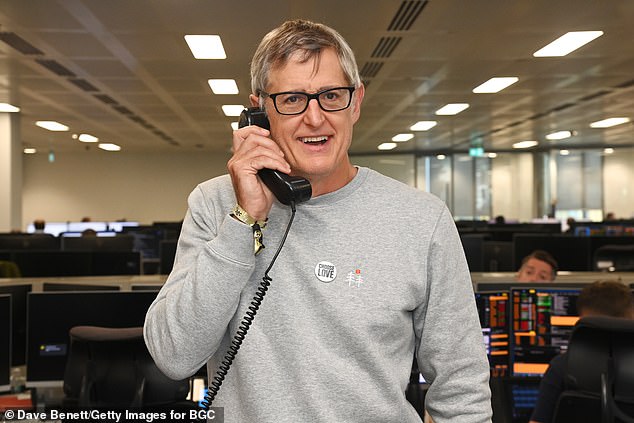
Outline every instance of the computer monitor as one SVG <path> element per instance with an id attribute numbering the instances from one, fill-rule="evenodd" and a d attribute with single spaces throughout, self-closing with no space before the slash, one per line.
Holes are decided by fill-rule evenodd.
<path id="1" fill-rule="evenodd" d="M 0 250 L 59 250 L 59 240 L 52 235 L 44 233 L 46 234 L 4 234 L 0 235 Z"/>
<path id="2" fill-rule="evenodd" d="M 121 232 L 125 229 L 123 228 L 133 227 L 137 227 L 139 226 L 139 222 L 133 221 L 118 221 L 116 222 L 106 222 L 109 231 Z"/>
<path id="3" fill-rule="evenodd" d="M 4 294 L 0 296 L 0 392 L 6 391 L 10 390 L 11 363 L 12 341 L 11 301 L 11 296 Z"/>
<path id="4" fill-rule="evenodd" d="M 178 240 L 161 240 L 159 246 L 160 266 L 159 270 L 160 274 L 169 274 L 173 268 L 176 252 Z"/>
<path id="5" fill-rule="evenodd" d="M 514 263 L 518 266 L 526 256 L 536 250 L 544 250 L 548 252 L 557 260 L 558 264 L 559 270 L 570 271 L 592 271 L 592 265 L 591 240 L 589 237 L 577 237 L 566 235 L 532 234 L 515 234 L 513 238 L 514 248 Z"/>
<path id="6" fill-rule="evenodd" d="M 538 399 L 539 395 L 539 388 L 541 380 L 541 376 L 529 377 L 513 377 L 503 378 L 504 391 L 501 396 L 505 399 L 504 410 L 504 419 L 498 420 L 511 423 L 524 423 L 529 421 Z"/>
<path id="7" fill-rule="evenodd" d="M 91 222 L 69 222 L 67 231 L 72 232 L 82 232 L 88 229 L 98 232 L 108 231 L 108 226 L 107 222 L 95 222 L 89 221 Z"/>
<path id="8" fill-rule="evenodd" d="M 144 259 L 159 259 L 159 242 L 165 238 L 164 230 L 150 226 L 138 226 L 136 227 L 124 227 L 122 233 L 130 235 L 134 238 L 134 244 L 133 251 L 139 251 Z"/>
<path id="9" fill-rule="evenodd" d="M 115 291 L 109 292 L 88 291 L 84 292 L 53 292 L 29 293 L 28 301 L 27 360 L 26 383 L 27 387 L 62 387 L 69 345 L 69 331 L 73 326 L 85 325 L 109 327 L 134 327 L 143 325 L 147 310 L 158 293 L 151 291 Z"/>
<path id="10" fill-rule="evenodd" d="M 59 239 L 66 238 L 78 238 L 87 235 L 82 232 L 64 232 L 59 235 Z M 105 231 L 103 232 L 95 232 L 90 234 L 89 236 L 102 237 L 113 237 L 117 235 L 117 232 L 113 231 Z"/>
<path id="11" fill-rule="evenodd" d="M 481 234 L 461 234 L 460 237 L 463 248 L 469 269 L 472 272 L 480 272 L 485 271 L 484 264 L 483 248 L 485 235 Z"/>
<path id="12" fill-rule="evenodd" d="M 121 288 L 117 285 L 105 285 L 91 284 L 69 283 L 47 282 L 42 283 L 42 290 L 46 292 L 61 291 L 117 291 Z"/>
<path id="13" fill-rule="evenodd" d="M 111 232 L 96 233 L 96 236 L 64 236 L 65 234 L 61 237 L 61 249 L 64 251 L 133 251 L 134 239 L 131 235 L 125 234 L 119 234 Z"/>
<path id="14" fill-rule="evenodd" d="M 566 350 L 570 334 L 579 317 L 576 305 L 577 299 L 581 290 L 577 288 L 565 288 L 545 287 L 536 285 L 530 288 L 515 288 L 511 290 L 511 347 L 510 362 L 513 376 L 542 376 L 552 359 Z"/>
<path id="15" fill-rule="evenodd" d="M 44 233 L 50 234 L 56 237 L 61 233 L 69 230 L 68 228 L 69 222 L 46 222 L 44 230 Z M 27 233 L 35 233 L 35 227 L 33 223 L 30 223 L 27 227 Z"/>
<path id="16" fill-rule="evenodd" d="M 9 294 L 11 297 L 12 311 L 11 309 L 12 331 L 12 366 L 20 366 L 26 364 L 26 354 L 25 350 L 26 342 L 26 333 L 27 299 L 27 295 L 32 289 L 31 284 L 11 285 L 2 284 L 0 287 L 0 294 Z"/>
<path id="17" fill-rule="evenodd" d="M 94 276 L 117 275 L 140 275 L 141 264 L 140 253 L 129 251 L 99 251 L 95 252 L 87 251 L 17 251 L 12 254 L 12 259 L 19 267 L 23 277 L 49 277 L 72 276 Z"/>
<path id="18" fill-rule="evenodd" d="M 504 241 L 484 241 L 483 246 L 483 259 L 485 271 L 492 272 L 511 272 L 516 271 L 518 266 L 515 265 L 513 255 L 513 243 Z"/>
<path id="19" fill-rule="evenodd" d="M 474 282 L 474 290 L 477 292 L 494 292 L 509 291 L 514 288 L 530 288 L 538 286 L 548 288 L 569 288 L 571 289 L 582 288 L 593 281 L 584 282 L 575 280 L 571 281 L 557 280 L 553 282 L 545 282 L 541 283 L 529 282 L 520 282 L 512 280 L 488 280 L 490 281 Z"/>
<path id="20" fill-rule="evenodd" d="M 510 295 L 508 291 L 502 292 L 476 292 L 475 295 L 476 304 L 480 320 L 484 342 L 487 352 L 491 369 L 493 375 L 498 376 L 503 376 L 507 374 L 509 362 L 509 331 L 510 315 L 509 317 Z"/>

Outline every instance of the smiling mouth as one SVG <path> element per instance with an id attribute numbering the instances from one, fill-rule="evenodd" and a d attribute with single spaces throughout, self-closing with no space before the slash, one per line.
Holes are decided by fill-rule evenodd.
<path id="1" fill-rule="evenodd" d="M 320 136 L 316 137 L 305 137 L 299 139 L 305 144 L 323 144 L 328 140 L 328 136 Z"/>

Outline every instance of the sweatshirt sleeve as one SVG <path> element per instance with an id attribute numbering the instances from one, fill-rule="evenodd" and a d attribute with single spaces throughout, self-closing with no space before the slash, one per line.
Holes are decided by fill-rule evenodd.
<path id="1" fill-rule="evenodd" d="M 255 265 L 252 231 L 250 227 L 230 217 L 229 210 L 223 213 L 209 204 L 200 185 L 189 195 L 187 212 L 179 239 L 173 270 L 146 314 L 144 329 L 145 342 L 158 367 L 168 376 L 175 379 L 183 379 L 193 374 L 205 364 L 216 351 L 238 306 L 241 292 L 252 273 Z"/>
<path id="2" fill-rule="evenodd" d="M 457 423 L 461 422 L 478 423 L 490 422 L 492 417 L 489 382 L 489 367 L 480 327 L 470 275 L 458 233 L 448 210 L 444 207 L 433 230 L 427 260 L 428 293 L 426 302 L 415 316 L 415 329 L 418 340 L 417 358 L 422 375 L 430 384 L 426 398 L 426 408 L 435 423 Z"/>

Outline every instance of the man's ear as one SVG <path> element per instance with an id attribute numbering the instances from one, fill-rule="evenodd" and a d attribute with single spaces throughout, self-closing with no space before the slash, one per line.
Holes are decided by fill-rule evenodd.
<path id="1" fill-rule="evenodd" d="M 352 107 L 353 120 L 355 123 L 359 119 L 360 115 L 361 104 L 363 100 L 365 92 L 365 88 L 362 83 L 358 88 L 356 88 L 353 94 L 354 95 Z"/>
<path id="2" fill-rule="evenodd" d="M 249 99 L 251 103 L 251 106 L 255 107 L 259 107 L 259 97 L 253 94 L 250 94 Z"/>

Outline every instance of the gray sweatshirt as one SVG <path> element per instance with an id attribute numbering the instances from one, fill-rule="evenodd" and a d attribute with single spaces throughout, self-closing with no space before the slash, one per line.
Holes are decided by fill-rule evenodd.
<path id="1" fill-rule="evenodd" d="M 355 178 L 343 188 L 298 205 L 295 219 L 283 249 L 269 275 L 273 280 L 246 338 L 212 406 L 224 408 L 225 422 L 327 422 L 420 422 L 420 417 L 404 397 L 414 353 L 425 380 L 430 383 L 425 406 L 436 423 L 490 422 L 491 415 L 488 367 L 469 273 L 460 240 L 450 213 L 439 199 L 366 168 L 360 168 Z M 237 202 L 227 174 L 202 183 L 190 194 L 173 270 L 147 314 L 144 333 L 148 349 L 163 372 L 173 378 L 187 378 L 207 363 L 211 379 L 240 323 L 277 248 L 290 216 L 290 208 L 274 202 L 264 234 L 265 251 L 254 257 L 252 228 L 228 216 Z"/>

